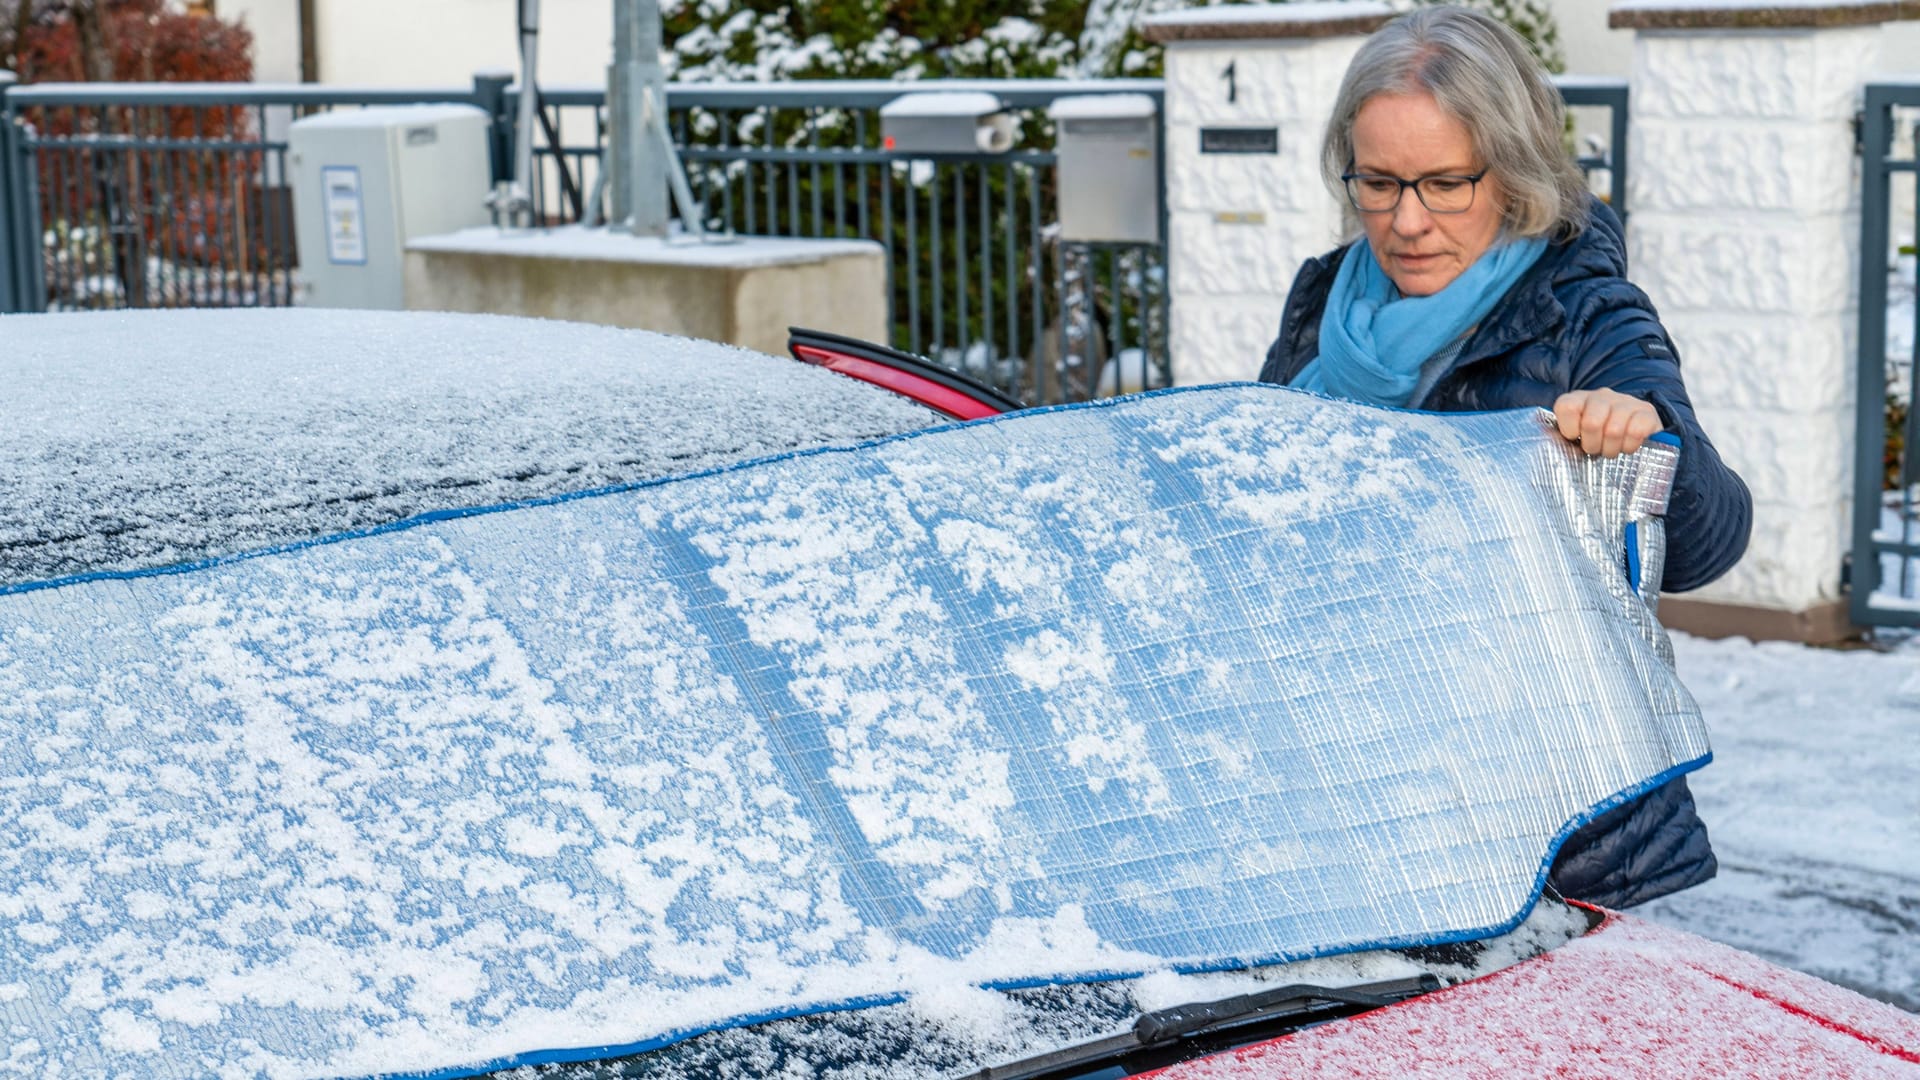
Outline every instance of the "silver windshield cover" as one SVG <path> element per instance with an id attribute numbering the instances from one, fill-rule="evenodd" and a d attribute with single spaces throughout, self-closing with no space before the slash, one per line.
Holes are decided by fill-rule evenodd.
<path id="1" fill-rule="evenodd" d="M 1200 970 L 1490 934 L 1526 915 L 1557 843 L 1592 814 L 1707 760 L 1706 733 L 1628 568 L 1627 526 L 1646 535 L 1672 473 L 1673 447 L 1592 463 L 1549 433 L 1543 412 L 1442 416 L 1372 410 L 1268 386 L 1225 386 L 1026 413 L 582 498 L 389 529 L 205 566 L 0 593 L 0 1020 L 28 1071 L 168 1075 L 180 1070 L 345 1075 L 508 1065 L 587 1048 L 642 1048 L 714 1028 L 949 985 L 1097 978 L 1167 967 Z"/>

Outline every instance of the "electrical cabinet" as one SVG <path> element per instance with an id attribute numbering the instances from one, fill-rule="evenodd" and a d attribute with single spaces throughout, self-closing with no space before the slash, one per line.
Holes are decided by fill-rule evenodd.
<path id="1" fill-rule="evenodd" d="M 404 309 L 404 247 L 410 239 L 490 224 L 492 218 L 486 202 L 490 189 L 489 117 L 475 106 L 447 104 L 343 109 L 293 122 L 289 132 L 289 164 L 299 261 L 295 302 L 311 307 Z"/>

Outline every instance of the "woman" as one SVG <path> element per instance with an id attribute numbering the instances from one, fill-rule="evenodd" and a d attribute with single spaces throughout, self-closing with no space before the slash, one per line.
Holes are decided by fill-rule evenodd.
<path id="1" fill-rule="evenodd" d="M 1363 44 L 1344 77 L 1323 146 L 1322 172 L 1355 212 L 1362 233 L 1353 243 L 1303 265 L 1288 298 L 1278 336 L 1259 378 L 1374 404 L 1439 411 L 1476 411 L 1534 406 L 1551 408 L 1560 434 L 1591 454 L 1611 456 L 1635 451 L 1655 431 L 1676 432 L 1684 446 L 1669 505 L 1664 591 L 1695 589 L 1724 573 L 1744 552 L 1751 520 L 1751 497 L 1697 425 L 1672 344 L 1646 295 L 1626 280 L 1620 221 L 1590 193 L 1562 147 L 1565 106 L 1518 36 L 1495 20 L 1462 8 L 1429 8 L 1391 22 Z M 1621 908 L 1706 880 L 1715 873 L 1714 859 L 1684 780 L 1609 812 L 1573 836 L 1560 852 L 1551 877 L 1563 894 Z"/>

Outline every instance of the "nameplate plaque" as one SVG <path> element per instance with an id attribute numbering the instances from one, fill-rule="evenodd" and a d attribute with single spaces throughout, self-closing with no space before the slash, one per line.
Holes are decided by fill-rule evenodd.
<path id="1" fill-rule="evenodd" d="M 1200 132 L 1200 152 L 1204 154 L 1278 154 L 1278 127 L 1203 127 Z"/>

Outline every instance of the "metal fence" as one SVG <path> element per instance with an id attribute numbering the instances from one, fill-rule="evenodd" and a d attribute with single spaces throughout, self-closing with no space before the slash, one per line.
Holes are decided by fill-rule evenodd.
<path id="1" fill-rule="evenodd" d="M 1022 146 L 1006 155 L 908 159 L 881 149 L 877 110 L 899 94 L 928 84 L 861 82 L 671 87 L 671 123 L 709 227 L 740 233 L 870 238 L 885 244 L 892 273 L 890 308 L 895 346 L 967 371 L 1028 402 L 1057 401 L 1168 384 L 1165 245 L 1076 245 L 1053 240 L 1054 158 L 1045 107 L 1069 92 L 1144 93 L 1163 103 L 1162 84 L 1153 80 L 1114 80 L 1064 86 L 1057 80 L 953 81 L 939 88 L 991 92 L 1021 114 Z M 537 214 L 554 221 L 579 220 L 597 179 L 604 119 L 604 91 L 585 89 L 542 92 L 541 181 L 535 193 Z M 1584 139 L 1575 160 L 1625 219 L 1628 86 L 1623 78 L 1556 78 L 1566 104 L 1582 120 L 1598 120 L 1606 135 Z"/>
<path id="2" fill-rule="evenodd" d="M 1158 80 L 941 81 L 938 89 L 991 91 L 1020 118 L 1016 147 L 1004 154 L 914 158 L 881 147 L 877 109 L 901 93 L 934 85 L 861 82 L 673 86 L 669 93 L 670 120 L 709 228 L 720 234 L 869 238 L 884 245 L 891 270 L 889 301 L 894 345 L 971 373 L 1033 404 L 1164 385 L 1170 382 L 1164 245 L 1068 244 L 1057 239 L 1055 155 L 1046 107 L 1065 94 L 1126 92 L 1163 97 Z M 204 305 L 279 306 L 296 302 L 295 251 L 286 167 L 288 126 L 299 117 L 335 108 L 434 102 L 474 103 L 494 118 L 493 161 L 496 179 L 510 163 L 514 93 L 504 78 L 483 76 L 466 89 L 356 91 L 314 86 L 75 84 L 0 88 L 0 239 L 12 256 L 0 262 L 0 304 L 18 310 Z M 605 132 L 604 91 L 592 89 L 542 91 L 535 205 L 539 219 L 552 225 L 580 220 L 592 206 Z M 1575 111 L 1607 110 L 1608 137 L 1577 156 L 1624 214 L 1627 91 L 1624 81 L 1562 79 L 1561 90 Z"/>
<path id="3" fill-rule="evenodd" d="M 285 306 L 293 303 L 296 259 L 287 172 L 285 131 L 294 118 L 333 108 L 437 101 L 474 102 L 475 90 L 428 91 L 173 84 L 48 84 L 7 88 L 0 110 L 0 235 L 10 255 L 0 267 L 0 300 L 10 311 L 185 306 Z"/>
<path id="4" fill-rule="evenodd" d="M 1920 137 L 1920 82 L 1867 85 L 1862 122 L 1862 194 L 1857 424 L 1850 613 L 1857 625 L 1920 625 L 1920 412 L 1914 409 L 1914 385 L 1920 361 L 1916 330 L 1915 220 L 1920 217 L 1920 156 L 1914 152 Z"/>
<path id="5" fill-rule="evenodd" d="M 893 345 L 968 373 L 1030 403 L 1079 400 L 1112 388 L 1133 389 L 1169 385 L 1163 245 L 1064 243 L 1055 236 L 1056 162 L 1046 106 L 1069 94 L 1138 93 L 1161 99 L 1159 81 L 945 80 L 938 90 L 982 90 L 997 96 L 1016 117 L 1019 139 L 1009 153 L 912 157 L 883 148 L 878 109 L 907 90 L 936 88 L 933 83 L 837 82 L 669 87 L 669 118 L 707 228 L 716 233 L 869 239 L 883 244 L 891 272 L 888 301 Z M 550 223 L 579 220 L 598 181 L 605 95 L 597 89 L 542 91 L 536 214 Z"/>
<path id="6" fill-rule="evenodd" d="M 1064 244 L 1054 238 L 1055 164 L 1045 106 L 1066 93 L 1161 93 L 1157 80 L 1074 83 L 1035 80 L 940 84 L 942 89 L 990 89 L 1020 116 L 1022 139 L 1004 154 L 910 157 L 881 148 L 877 108 L 909 88 L 893 82 L 680 87 L 669 92 L 670 116 L 709 228 L 720 234 L 869 238 L 883 244 L 889 261 L 893 344 L 971 373 L 1030 403 L 1075 400 L 1097 393 L 1103 372 L 1109 385 L 1129 389 L 1169 383 L 1162 246 Z M 503 79 L 485 78 L 459 90 L 340 91 L 332 88 L 105 84 L 16 87 L 4 95 L 0 180 L 12 242 L 0 296 L 14 311 L 173 306 L 282 306 L 296 302 L 296 255 L 287 185 L 287 128 L 298 117 L 341 107 L 432 102 L 471 102 L 495 117 L 495 176 L 510 162 L 513 95 Z M 578 221 L 592 202 L 605 133 L 602 90 L 543 92 L 536 211 L 547 225 Z"/>
<path id="7" fill-rule="evenodd" d="M 1553 79 L 1571 115 L 1576 139 L 1575 161 L 1624 222 L 1627 217 L 1627 135 L 1629 120 L 1629 86 L 1625 79 L 1576 76 L 1557 76 Z"/>

